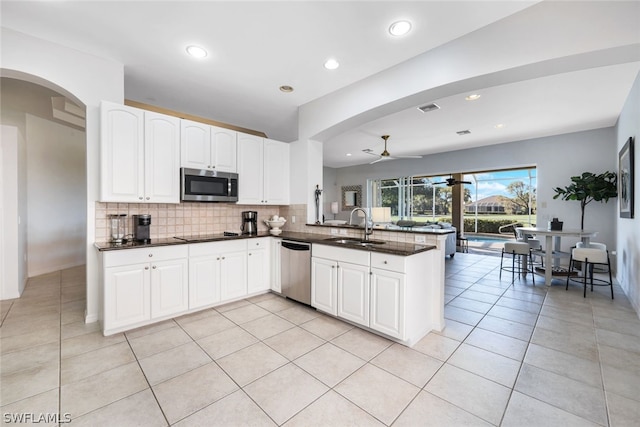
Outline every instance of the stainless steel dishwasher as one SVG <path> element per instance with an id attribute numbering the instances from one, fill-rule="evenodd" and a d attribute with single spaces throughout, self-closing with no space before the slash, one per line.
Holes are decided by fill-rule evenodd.
<path id="1" fill-rule="evenodd" d="M 283 240 L 281 247 L 281 290 L 282 294 L 291 299 L 309 305 L 311 304 L 311 244 L 306 243 Z"/>

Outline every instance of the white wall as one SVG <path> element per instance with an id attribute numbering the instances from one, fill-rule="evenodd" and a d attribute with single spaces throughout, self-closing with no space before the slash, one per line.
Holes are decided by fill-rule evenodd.
<path id="1" fill-rule="evenodd" d="M 616 211 L 617 219 L 617 279 L 632 303 L 640 317 L 640 74 L 636 79 L 626 102 L 615 129 L 616 133 L 617 150 L 619 152 L 629 137 L 635 137 L 635 147 L 634 163 L 635 167 L 634 186 L 634 219 L 619 218 L 619 210 Z"/>
<path id="2" fill-rule="evenodd" d="M 85 264 L 86 260 L 85 236 L 86 230 L 86 179 L 85 136 L 83 132 L 28 114 L 26 118 L 27 134 L 27 195 L 28 217 L 28 271 L 30 277 Z"/>
<path id="3" fill-rule="evenodd" d="M 317 184 L 322 188 L 323 183 L 322 166 L 323 152 L 321 143 L 317 141 L 309 140 L 305 141 L 298 141 L 290 143 L 290 170 L 291 184 L 290 191 L 291 193 L 290 204 L 304 204 L 308 206 L 306 222 L 311 223 L 315 222 L 315 198 L 314 191 Z M 323 197 L 320 197 L 320 209 L 322 209 Z M 299 221 L 304 219 L 296 219 Z"/>
<path id="4" fill-rule="evenodd" d="M 557 217 L 564 222 L 564 228 L 580 229 L 580 209 L 579 202 L 571 201 L 553 200 L 553 188 L 570 184 L 570 177 L 586 171 L 597 173 L 616 170 L 615 135 L 613 127 L 595 130 L 496 145 L 479 148 L 455 151 L 426 156 L 422 159 L 406 159 L 381 162 L 371 165 L 364 165 L 337 169 L 337 187 L 348 185 L 363 185 L 363 199 L 366 199 L 366 180 L 374 178 L 390 178 L 417 174 L 440 175 L 459 172 L 471 172 L 529 166 L 537 166 L 537 198 L 538 210 L 537 223 L 544 224 L 553 217 Z M 585 229 L 593 229 L 598 231 L 597 240 L 605 243 L 610 247 L 615 247 L 615 230 L 616 200 L 611 200 L 606 205 L 594 201 L 585 208 Z M 563 241 L 563 248 L 567 249 L 577 241 L 566 237 Z"/>
<path id="5" fill-rule="evenodd" d="M 0 175 L 0 199 L 2 206 L 0 213 L 0 300 L 17 298 L 21 295 L 26 283 L 27 266 L 25 258 L 26 254 L 27 228 L 26 213 L 26 197 L 19 197 L 26 192 L 26 182 L 25 175 L 18 169 L 19 159 L 24 156 L 24 142 L 20 130 L 14 126 L 1 125 L 0 154 L 0 163 L 2 167 Z"/>
<path id="6" fill-rule="evenodd" d="M 95 239 L 95 203 L 98 198 L 99 176 L 99 105 L 101 100 L 124 103 L 124 68 L 121 64 L 7 29 L 3 27 L 1 31 L 2 75 L 29 81 L 51 88 L 67 96 L 79 105 L 83 104 L 86 108 L 87 200 L 87 238 L 85 244 L 87 255 L 87 298 L 86 319 L 89 323 L 98 320 L 100 300 L 99 287 L 98 255 L 93 246 Z"/>
<path id="7" fill-rule="evenodd" d="M 323 190 L 323 197 L 324 201 L 323 206 L 323 214 L 325 215 L 325 219 L 333 219 L 334 216 L 331 212 L 331 202 L 338 202 L 339 209 L 341 209 L 341 193 L 340 189 L 337 185 L 337 172 L 335 168 L 323 167 L 323 182 L 322 186 Z M 340 211 L 336 218 L 336 219 L 340 219 Z"/>

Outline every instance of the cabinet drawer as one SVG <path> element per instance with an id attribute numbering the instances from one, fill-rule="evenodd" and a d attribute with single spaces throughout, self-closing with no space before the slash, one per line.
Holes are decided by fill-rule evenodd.
<path id="1" fill-rule="evenodd" d="M 391 255 L 382 253 L 371 253 L 371 268 L 377 268 L 392 271 L 403 273 L 405 272 L 405 257 L 395 255 Z"/>
<path id="2" fill-rule="evenodd" d="M 369 252 L 361 250 L 343 248 L 334 246 L 330 246 L 318 244 L 312 244 L 312 256 L 322 258 L 334 260 L 341 262 L 346 262 L 360 265 L 369 266 L 370 264 Z"/>
<path id="3" fill-rule="evenodd" d="M 188 257 L 188 250 L 187 245 L 177 245 L 173 246 L 168 246 L 154 247 L 135 249 L 125 249 L 113 251 L 107 251 L 103 252 L 103 259 L 104 267 L 110 267 L 124 265 L 128 265 L 156 261 L 184 258 Z"/>
<path id="4" fill-rule="evenodd" d="M 240 240 L 221 241 L 215 242 L 195 243 L 189 244 L 189 256 L 204 256 L 223 253 L 242 251 L 246 251 L 247 247 L 247 239 L 238 239 Z"/>
<path id="5" fill-rule="evenodd" d="M 269 248 L 270 242 L 271 237 L 262 237 L 264 238 L 259 238 L 247 239 L 247 248 L 248 250 L 257 249 L 264 249 Z"/>

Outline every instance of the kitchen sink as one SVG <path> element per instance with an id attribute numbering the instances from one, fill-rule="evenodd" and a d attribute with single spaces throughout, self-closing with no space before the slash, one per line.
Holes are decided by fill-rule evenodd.
<path id="1" fill-rule="evenodd" d="M 367 240 L 354 238 L 337 237 L 333 238 L 329 238 L 324 240 L 329 241 L 336 243 L 347 245 L 362 246 L 366 246 L 381 245 L 386 243 L 385 241 L 377 240 Z"/>

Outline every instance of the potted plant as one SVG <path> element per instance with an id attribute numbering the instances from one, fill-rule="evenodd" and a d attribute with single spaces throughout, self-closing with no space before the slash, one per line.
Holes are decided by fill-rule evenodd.
<path id="1" fill-rule="evenodd" d="M 564 188 L 557 187 L 553 190 L 557 193 L 553 198 L 556 199 L 560 197 L 564 200 L 576 200 L 580 201 L 581 209 L 581 229 L 584 229 L 584 214 L 586 205 L 593 201 L 606 202 L 611 198 L 617 196 L 617 173 L 607 171 L 598 175 L 589 172 L 585 172 L 581 175 L 571 177 L 572 183 Z"/>

